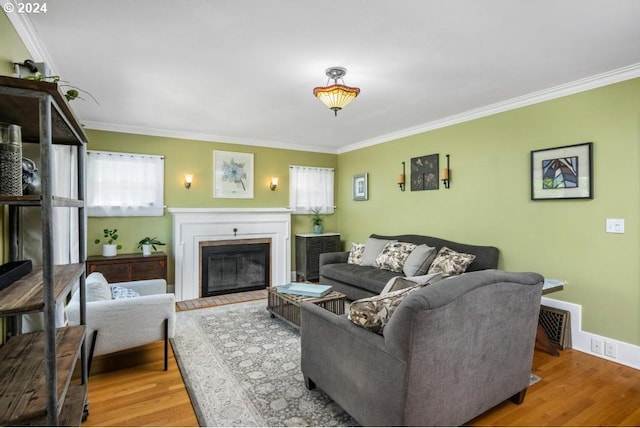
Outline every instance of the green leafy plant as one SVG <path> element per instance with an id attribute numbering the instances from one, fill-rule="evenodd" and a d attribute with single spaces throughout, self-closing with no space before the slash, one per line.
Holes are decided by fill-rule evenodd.
<path id="1" fill-rule="evenodd" d="M 314 226 L 318 226 L 323 225 L 324 220 L 324 216 L 321 214 L 321 210 L 320 208 L 316 208 L 311 210 L 311 219 L 312 223 Z"/>
<path id="2" fill-rule="evenodd" d="M 117 250 L 122 249 L 122 245 L 116 243 L 117 239 L 119 238 L 118 231 L 117 229 L 104 229 L 103 232 L 103 237 L 108 245 L 116 245 Z M 94 243 L 98 244 L 102 241 L 99 239 L 95 239 Z"/>
<path id="3" fill-rule="evenodd" d="M 167 245 L 166 244 L 158 240 L 157 237 L 150 238 L 152 237 L 146 237 L 139 241 L 139 242 L 137 246 L 138 249 L 142 249 L 143 244 L 144 245 L 151 245 L 154 251 L 158 251 L 157 250 L 156 246 L 165 245 Z"/>
<path id="4" fill-rule="evenodd" d="M 80 95 L 80 93 L 88 94 L 99 106 L 99 103 L 95 97 L 90 93 L 79 88 L 69 84 L 65 81 L 61 80 L 59 75 L 45 76 L 41 72 L 37 72 L 31 75 L 24 77 L 27 80 L 44 81 L 60 84 L 61 89 L 65 90 L 64 95 L 68 102 L 77 99 L 85 100 Z M 69 89 L 62 89 L 67 88 Z"/>

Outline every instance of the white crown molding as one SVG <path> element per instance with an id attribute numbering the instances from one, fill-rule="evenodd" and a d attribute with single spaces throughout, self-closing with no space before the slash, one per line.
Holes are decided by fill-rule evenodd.
<path id="1" fill-rule="evenodd" d="M 28 14 L 23 14 L 14 12 L 6 14 L 25 46 L 32 58 L 17 58 L 13 61 L 23 61 L 27 59 L 31 59 L 35 62 L 45 62 L 49 68 L 52 75 L 57 74 L 57 69 L 51 57 L 42 43 L 30 20 L 28 18 Z M 12 3 L 15 7 L 15 1 L 9 0 L 0 0 L 0 4 L 4 8 L 6 4 Z"/>
<path id="2" fill-rule="evenodd" d="M 339 148 L 336 153 L 340 154 L 384 143 L 406 137 L 454 125 L 503 112 L 551 100 L 632 79 L 640 77 L 640 62 L 631 65 L 593 76 L 514 98 L 440 119 L 373 138 Z"/>
<path id="3" fill-rule="evenodd" d="M 125 125 L 92 121 L 82 121 L 84 129 L 143 135 L 212 142 L 229 144 L 246 145 L 299 151 L 334 154 L 337 153 L 335 148 L 331 148 L 316 146 L 311 146 L 292 144 L 275 141 L 233 137 L 202 133 L 183 131 L 178 131 L 154 128 Z"/>

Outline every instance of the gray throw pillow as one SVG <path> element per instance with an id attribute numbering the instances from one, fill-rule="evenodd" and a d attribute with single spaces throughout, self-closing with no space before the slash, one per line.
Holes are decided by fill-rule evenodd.
<path id="1" fill-rule="evenodd" d="M 368 238 L 368 240 L 366 241 L 361 263 L 359 263 L 363 266 L 372 266 L 377 267 L 376 260 L 378 256 L 389 242 L 396 242 L 395 240 L 391 240 L 372 238 Z"/>
<path id="2" fill-rule="evenodd" d="M 427 246 L 426 243 L 418 246 L 414 249 L 406 260 L 403 267 L 403 273 L 408 277 L 424 275 L 435 258 L 436 256 L 436 248 Z"/>

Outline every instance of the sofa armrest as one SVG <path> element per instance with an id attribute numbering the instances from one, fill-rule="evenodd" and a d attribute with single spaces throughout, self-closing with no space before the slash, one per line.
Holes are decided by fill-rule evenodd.
<path id="1" fill-rule="evenodd" d="M 402 405 L 404 398 L 404 381 L 407 367 L 406 363 L 391 353 L 382 336 L 354 324 L 344 316 L 337 315 L 309 302 L 303 302 L 301 306 L 301 369 L 304 375 L 330 396 L 359 422 L 376 420 L 382 425 L 396 426 L 401 423 Z M 362 408 L 367 413 L 371 413 L 370 418 L 361 413 Z"/>
<path id="2" fill-rule="evenodd" d="M 327 264 L 343 263 L 347 263 L 349 254 L 349 252 L 329 252 L 327 253 L 321 253 L 319 256 L 319 266 Z"/>

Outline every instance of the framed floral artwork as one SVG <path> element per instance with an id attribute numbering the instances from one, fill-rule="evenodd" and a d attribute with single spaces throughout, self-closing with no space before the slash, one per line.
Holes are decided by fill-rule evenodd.
<path id="1" fill-rule="evenodd" d="M 589 142 L 574 145 L 538 150 L 531 151 L 531 200 L 576 199 L 593 199 L 593 161 L 592 156 L 593 144 Z"/>
<path id="2" fill-rule="evenodd" d="M 410 188 L 411 191 L 436 190 L 439 188 L 439 154 L 432 154 L 413 158 L 412 157 L 410 165 L 411 167 Z"/>
<path id="3" fill-rule="evenodd" d="M 254 157 L 253 153 L 247 153 L 220 151 L 213 151 L 213 198 L 239 198 L 252 199 L 254 196 Z"/>

